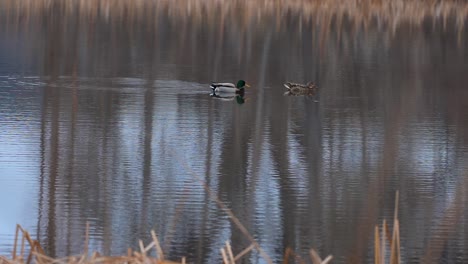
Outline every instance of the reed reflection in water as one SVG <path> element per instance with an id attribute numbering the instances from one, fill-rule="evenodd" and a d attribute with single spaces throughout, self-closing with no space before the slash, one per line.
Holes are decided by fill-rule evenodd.
<path id="1" fill-rule="evenodd" d="M 15 223 L 19 223 L 35 233 L 50 254 L 60 256 L 80 253 L 86 220 L 91 222 L 92 247 L 106 254 L 123 254 L 141 238 L 148 242 L 149 229 L 154 228 L 163 240 L 167 253 L 174 258 L 185 256 L 197 263 L 220 261 L 219 250 L 228 239 L 237 252 L 251 244 L 209 197 L 202 185 L 192 174 L 204 177 L 204 182 L 237 216 L 273 260 L 280 261 L 286 246 L 305 257 L 312 246 L 322 254 L 333 254 L 337 263 L 371 261 L 372 227 L 384 218 L 392 219 L 394 191 L 399 190 L 402 252 L 405 262 L 467 262 L 466 156 L 468 133 L 467 97 L 466 5 L 450 1 L 421 4 L 417 1 L 408 2 L 400 11 L 401 16 L 385 16 L 387 5 L 368 0 L 368 9 L 356 8 L 348 0 L 346 8 L 327 8 L 323 0 L 305 5 L 304 1 L 278 2 L 279 7 L 265 1 L 251 2 L 190 1 L 174 4 L 164 1 L 99 1 L 3 1 L 0 10 L 0 182 L 8 191 L 1 195 L 0 253 L 6 254 L 11 247 Z M 209 81 L 234 81 L 245 78 L 253 87 L 246 92 L 249 99 L 244 105 L 209 98 Z M 320 86 L 319 104 L 301 97 L 284 97 L 284 81 L 306 82 L 312 80 Z M 251 253 L 244 261 L 255 263 L 260 256 Z"/>

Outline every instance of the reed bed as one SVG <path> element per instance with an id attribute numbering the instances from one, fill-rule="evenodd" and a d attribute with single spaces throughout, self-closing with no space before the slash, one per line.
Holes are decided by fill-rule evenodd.
<path id="1" fill-rule="evenodd" d="M 35 263 L 42 264 L 65 263 L 69 264 L 98 263 L 146 263 L 169 264 L 182 264 L 186 263 L 186 257 L 181 257 L 179 261 L 173 261 L 166 259 L 156 232 L 151 230 L 152 241 L 148 245 L 144 245 L 143 241 L 139 239 L 139 248 L 135 250 L 128 247 L 127 255 L 121 256 L 104 256 L 97 252 L 89 252 L 88 244 L 89 240 L 89 224 L 87 222 L 83 253 L 79 255 L 60 258 L 54 258 L 47 256 L 40 244 L 37 240 L 32 239 L 29 233 L 19 225 L 17 224 L 14 244 L 11 258 L 4 256 L 0 256 L 0 264 L 12 264 Z M 397 191 L 395 205 L 392 234 L 385 219 L 381 226 L 375 226 L 374 239 L 374 264 L 401 264 L 400 241 L 400 226 L 398 218 L 398 202 L 399 196 Z M 323 260 L 314 249 L 310 250 L 309 255 L 310 261 L 308 262 L 298 255 L 291 248 L 286 248 L 283 259 L 283 264 L 292 263 L 303 263 L 324 264 L 331 263 L 333 256 L 329 255 Z M 233 251 L 229 241 L 226 241 L 225 246 L 219 250 L 224 264 L 233 264 L 237 263 L 245 256 L 252 251 L 259 249 L 259 245 L 254 241 L 252 244 L 240 252 L 236 254 Z M 269 263 L 273 263 L 270 257 L 263 255 L 263 258 Z M 242 224 L 232 221 L 237 225 Z M 391 254 L 386 254 L 388 249 Z M 258 252 L 265 254 L 265 252 Z"/>
<path id="2" fill-rule="evenodd" d="M 37 240 L 32 239 L 29 233 L 19 225 L 17 225 L 14 245 L 11 258 L 4 256 L 0 256 L 0 264 L 21 264 L 25 263 L 50 264 L 57 263 L 77 264 L 112 263 L 146 263 L 169 264 L 185 264 L 187 258 L 183 257 L 178 261 L 166 260 L 158 238 L 154 230 L 151 231 L 152 240 L 146 247 L 140 239 L 139 244 L 139 249 L 135 250 L 128 248 L 127 255 L 119 256 L 104 256 L 97 252 L 89 252 L 88 246 L 89 236 L 89 224 L 87 224 L 83 253 L 80 255 L 70 256 L 59 258 L 48 257 Z M 389 229 L 385 220 L 384 220 L 380 231 L 378 226 L 375 227 L 374 264 L 397 264 L 401 263 L 399 225 L 398 219 L 395 217 L 393 224 L 393 232 L 390 238 L 388 231 Z M 234 264 L 239 262 L 239 260 L 255 249 L 255 245 L 252 244 L 237 254 L 233 252 L 230 243 L 227 241 L 224 247 L 220 249 L 221 256 L 224 264 Z M 310 262 L 314 264 L 324 264 L 331 263 L 334 256 L 330 255 L 323 259 L 319 255 L 314 249 L 310 249 Z M 286 248 L 284 256 L 283 263 L 308 263 L 290 249 Z M 389 258 L 386 252 L 388 246 L 391 251 Z"/>
<path id="3" fill-rule="evenodd" d="M 414 0 L 349 0 L 345 1 L 337 0 L 258 0 L 254 1 L 240 0 L 227 1 L 219 0 L 191 0 L 177 1 L 163 0 L 159 1 L 145 0 L 103 0 L 99 1 L 87 0 L 66 1 L 54 0 L 0 0 L 3 9 L 13 17 L 26 19 L 30 16 L 42 15 L 52 10 L 60 10 L 65 14 L 76 14 L 91 19 L 98 17 L 102 17 L 106 19 L 125 17 L 135 21 L 147 20 L 156 22 L 159 12 L 167 14 L 175 20 L 189 20 L 195 23 L 203 23 L 213 21 L 228 21 L 241 24 L 245 26 L 264 22 L 273 17 L 277 25 L 286 24 L 291 17 L 295 17 L 305 23 L 312 23 L 327 28 L 334 24 L 339 28 L 346 25 L 348 19 L 351 25 L 357 28 L 366 28 L 371 26 L 384 27 L 396 30 L 399 26 L 408 24 L 418 26 L 422 25 L 426 21 L 442 21 L 445 26 L 449 21 L 456 24 L 460 29 L 464 28 L 468 12 L 468 2 L 464 1 Z"/>
<path id="4" fill-rule="evenodd" d="M 172 261 L 166 259 L 158 238 L 154 230 L 151 231 L 152 240 L 148 245 L 144 245 L 143 241 L 139 239 L 139 247 L 136 251 L 128 247 L 127 255 L 119 256 L 104 256 L 97 252 L 89 252 L 88 244 L 89 240 L 89 224 L 87 224 L 83 253 L 81 255 L 69 256 L 58 258 L 53 258 L 47 255 L 37 240 L 32 239 L 30 233 L 17 224 L 14 244 L 11 258 L 4 256 L 0 256 L 0 264 L 21 264 L 25 263 L 50 264 L 79 264 L 110 263 L 144 263 L 167 264 L 185 264 L 187 258 L 183 257 L 178 261 Z M 224 264 L 234 264 L 240 262 L 238 261 L 257 247 L 252 244 L 237 254 L 234 253 L 228 240 L 224 247 L 219 250 Z M 310 257 L 313 264 L 328 264 L 333 258 L 331 255 L 322 260 L 316 251 L 312 249 L 310 252 Z M 300 259 L 289 247 L 286 251 L 283 263 L 289 263 L 291 255 L 296 259 Z"/>

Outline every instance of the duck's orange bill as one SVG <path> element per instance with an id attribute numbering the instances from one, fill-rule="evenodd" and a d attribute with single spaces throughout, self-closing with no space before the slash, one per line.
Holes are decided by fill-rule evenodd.
<path id="1" fill-rule="evenodd" d="M 250 87 L 250 85 L 246 84 L 245 85 L 246 87 Z"/>

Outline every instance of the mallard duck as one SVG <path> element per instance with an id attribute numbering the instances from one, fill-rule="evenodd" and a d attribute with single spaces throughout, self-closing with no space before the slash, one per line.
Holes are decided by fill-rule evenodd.
<path id="1" fill-rule="evenodd" d="M 316 84 L 312 82 L 308 82 L 307 84 L 302 84 L 296 83 L 288 82 L 283 85 L 288 89 L 284 94 L 284 95 L 297 96 L 315 96 L 319 87 Z"/>
<path id="2" fill-rule="evenodd" d="M 210 87 L 211 87 L 214 93 L 222 92 L 225 93 L 239 93 L 243 92 L 245 87 L 250 87 L 244 80 L 240 80 L 237 82 L 237 86 L 232 83 L 211 83 Z"/>

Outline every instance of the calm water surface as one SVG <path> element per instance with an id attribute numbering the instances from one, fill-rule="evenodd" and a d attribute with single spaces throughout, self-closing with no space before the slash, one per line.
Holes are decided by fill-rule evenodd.
<path id="1" fill-rule="evenodd" d="M 402 258 L 407 263 L 468 263 L 468 152 L 468 30 L 455 20 L 427 19 L 420 24 L 403 23 L 393 28 L 375 23 L 355 26 L 352 15 L 326 25 L 306 20 L 294 13 L 236 20 L 235 11 L 202 10 L 202 15 L 178 16 L 168 7 L 148 9 L 135 18 L 128 9 L 99 10 L 88 13 L 67 10 L 57 3 L 30 10 L 3 5 L 0 23 L 0 254 L 10 256 L 16 224 L 22 224 L 53 257 L 75 254 L 82 252 L 86 221 L 91 225 L 91 248 L 112 255 L 125 254 L 128 247 L 138 248 L 138 238 L 149 243 L 151 228 L 156 230 L 169 257 L 175 259 L 185 256 L 194 263 L 213 263 L 221 261 L 220 249 L 228 239 L 237 253 L 251 244 L 212 198 L 217 197 L 236 215 L 269 256 L 278 264 L 287 246 L 307 259 L 309 248 L 315 248 L 322 255 L 333 254 L 336 263 L 372 262 L 373 226 L 393 217 L 395 191 L 399 190 Z M 245 79 L 249 84 L 244 104 L 209 97 L 211 81 L 234 81 Z M 283 96 L 285 81 L 303 82 L 314 81 L 321 87 L 317 102 L 310 98 Z M 265 263 L 255 251 L 242 259 L 246 263 Z"/>

